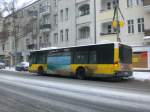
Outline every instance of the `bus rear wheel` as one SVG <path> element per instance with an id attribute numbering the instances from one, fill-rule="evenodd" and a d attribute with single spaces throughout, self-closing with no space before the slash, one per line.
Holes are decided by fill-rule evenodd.
<path id="1" fill-rule="evenodd" d="M 78 68 L 76 72 L 76 76 L 78 80 L 79 79 L 81 80 L 85 79 L 85 69 L 83 68 Z"/>
<path id="2" fill-rule="evenodd" d="M 43 67 L 39 67 L 38 69 L 38 73 L 39 75 L 43 75 L 44 74 L 44 70 Z"/>

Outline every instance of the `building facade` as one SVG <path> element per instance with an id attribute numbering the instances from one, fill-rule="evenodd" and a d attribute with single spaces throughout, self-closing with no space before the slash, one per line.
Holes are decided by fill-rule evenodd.
<path id="1" fill-rule="evenodd" d="M 6 63 L 7 64 L 8 64 L 10 59 L 9 55 L 9 51 L 10 51 L 8 47 L 8 41 L 9 43 L 8 38 L 8 36 L 6 31 L 5 30 L 4 19 L 1 15 L 0 18 L 0 61 L 5 61 Z"/>
<path id="2" fill-rule="evenodd" d="M 124 27 L 120 28 L 119 39 L 122 43 L 133 46 L 133 49 L 135 53 L 133 61 L 138 68 L 146 69 L 150 69 L 150 60 L 149 62 L 150 53 L 149 49 L 150 40 L 149 35 L 150 37 L 150 25 L 149 21 L 150 15 L 150 4 L 149 0 L 39 0 L 15 12 L 16 16 L 15 20 L 15 36 L 12 32 L 14 20 L 13 21 L 14 17 L 9 15 L 9 16 L 5 18 L 5 29 L 9 29 L 9 33 L 7 41 L 5 44 L 7 44 L 8 50 L 12 60 L 17 60 L 17 62 L 24 60 L 28 60 L 29 52 L 32 50 L 48 47 L 61 47 L 82 45 L 91 44 L 95 44 L 105 42 L 114 42 L 118 41 L 116 30 L 112 25 L 114 15 L 114 11 L 116 4 L 119 4 L 120 10 L 118 17 L 120 21 L 124 21 Z M 137 65 L 142 63 L 145 63 L 145 66 L 141 68 Z M 139 59 L 145 54 L 146 59 Z M 14 56 L 17 59 L 13 59 Z M 141 60 L 147 60 L 143 62 Z M 146 48 L 145 50 L 144 45 Z"/>

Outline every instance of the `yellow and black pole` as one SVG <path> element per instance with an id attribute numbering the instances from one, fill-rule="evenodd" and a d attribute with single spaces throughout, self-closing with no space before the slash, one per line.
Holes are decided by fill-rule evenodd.
<path id="1" fill-rule="evenodd" d="M 120 28 L 124 26 L 124 17 L 120 9 L 119 4 L 119 0 L 115 0 L 115 4 L 114 13 L 112 24 L 113 28 L 114 28 L 117 35 L 117 41 L 120 42 L 121 40 L 119 36 L 120 32 Z M 123 20 L 119 20 L 119 14 L 120 14 Z"/>

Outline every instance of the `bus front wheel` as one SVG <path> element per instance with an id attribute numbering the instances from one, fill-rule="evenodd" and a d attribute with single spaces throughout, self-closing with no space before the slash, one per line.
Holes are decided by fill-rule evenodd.
<path id="1" fill-rule="evenodd" d="M 43 75 L 44 74 L 44 70 L 43 67 L 39 67 L 38 69 L 38 73 L 39 75 Z"/>
<path id="2" fill-rule="evenodd" d="M 76 72 L 77 79 L 83 80 L 84 78 L 85 80 L 85 69 L 83 68 L 78 68 Z"/>

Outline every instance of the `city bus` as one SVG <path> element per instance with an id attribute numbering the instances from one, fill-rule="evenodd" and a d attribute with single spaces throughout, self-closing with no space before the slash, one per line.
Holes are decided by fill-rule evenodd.
<path id="1" fill-rule="evenodd" d="M 60 48 L 49 48 L 40 50 L 32 51 L 31 50 L 30 57 L 30 65 L 29 70 L 30 72 L 34 72 L 40 74 L 50 74 L 64 76 L 71 76 L 75 77 L 79 79 L 83 79 L 87 77 L 108 77 L 115 78 L 128 77 L 132 75 L 132 48 L 129 46 L 119 43 L 108 43 L 106 44 L 100 44 L 81 46 L 72 47 Z"/>

